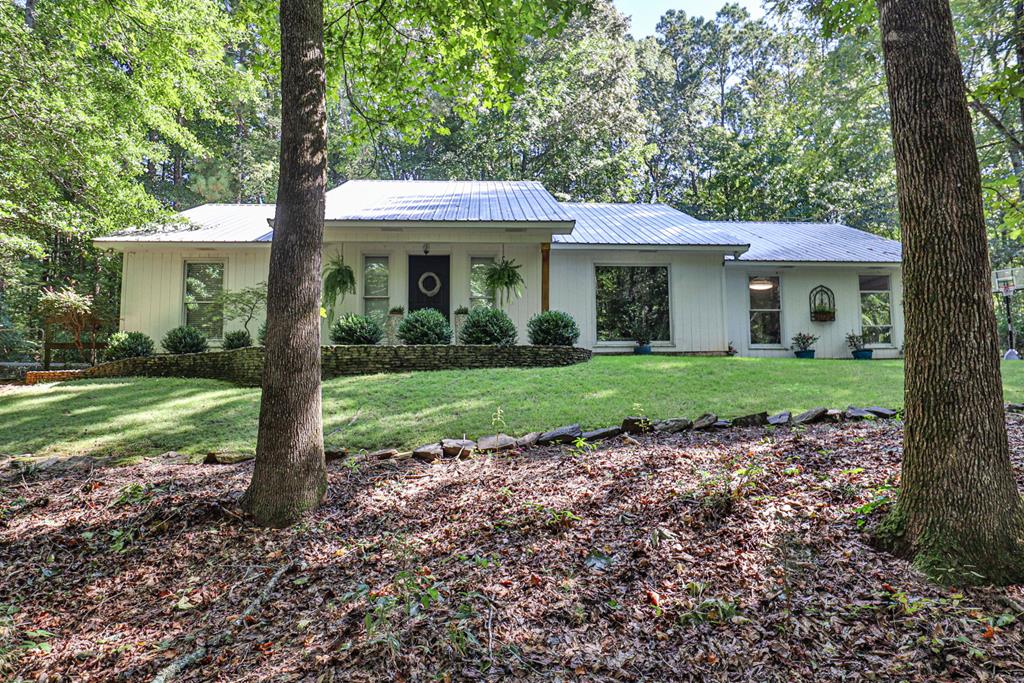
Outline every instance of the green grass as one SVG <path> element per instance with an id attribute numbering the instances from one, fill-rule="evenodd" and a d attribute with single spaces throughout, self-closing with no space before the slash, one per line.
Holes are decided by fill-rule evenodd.
<path id="1" fill-rule="evenodd" d="M 578 422 L 586 429 L 616 424 L 625 416 L 639 411 L 653 418 L 692 417 L 707 411 L 730 417 L 758 411 L 800 410 L 819 405 L 842 408 L 850 404 L 902 406 L 902 363 L 898 361 L 850 361 L 777 359 L 615 356 L 597 358 L 590 363 L 562 368 L 430 372 L 338 378 L 324 383 L 325 442 L 330 446 L 346 446 L 351 449 L 408 448 L 447 436 L 478 436 L 500 430 L 515 434 Z M 88 454 L 124 457 L 156 454 L 170 450 L 189 454 L 254 451 L 260 391 L 214 381 L 186 379 L 128 378 L 70 382 L 52 386 L 18 387 L 0 393 L 0 454 Z M 1024 362 L 1003 364 L 1006 400 L 1024 401 Z M 493 420 L 500 407 L 504 426 Z"/>

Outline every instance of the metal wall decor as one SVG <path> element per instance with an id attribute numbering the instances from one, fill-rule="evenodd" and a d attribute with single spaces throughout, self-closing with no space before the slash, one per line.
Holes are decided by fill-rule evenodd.
<path id="1" fill-rule="evenodd" d="M 834 294 L 830 288 L 820 285 L 812 289 L 809 295 L 810 317 L 812 321 L 819 322 L 831 322 L 835 320 L 835 299 Z"/>

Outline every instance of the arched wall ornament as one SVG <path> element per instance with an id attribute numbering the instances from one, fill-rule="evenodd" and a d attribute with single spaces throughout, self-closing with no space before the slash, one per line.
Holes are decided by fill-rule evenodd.
<path id="1" fill-rule="evenodd" d="M 439 277 L 433 272 L 428 271 L 423 273 L 420 277 L 417 284 L 419 291 L 427 297 L 433 297 L 442 289 L 442 283 Z M 426 282 L 432 278 L 433 280 L 433 286 L 429 288 L 427 287 Z"/>
<path id="2" fill-rule="evenodd" d="M 831 322 L 835 320 L 836 311 L 834 294 L 831 289 L 823 285 L 820 285 L 813 288 L 809 293 L 810 320 L 817 322 Z"/>

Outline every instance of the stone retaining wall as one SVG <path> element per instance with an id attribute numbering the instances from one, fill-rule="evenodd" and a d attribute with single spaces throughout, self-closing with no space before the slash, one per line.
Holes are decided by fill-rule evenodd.
<path id="1" fill-rule="evenodd" d="M 571 365 L 591 360 L 591 350 L 575 347 L 526 346 L 503 347 L 472 345 L 376 346 L 322 346 L 322 374 L 325 379 L 337 376 L 435 370 L 512 367 L 545 367 Z M 26 384 L 100 377 L 135 376 L 166 377 L 189 377 L 227 380 L 243 386 L 260 386 L 263 364 L 263 347 L 249 347 L 229 351 L 174 355 L 160 355 L 109 362 L 81 370 L 59 371 L 34 371 L 26 373 Z"/>

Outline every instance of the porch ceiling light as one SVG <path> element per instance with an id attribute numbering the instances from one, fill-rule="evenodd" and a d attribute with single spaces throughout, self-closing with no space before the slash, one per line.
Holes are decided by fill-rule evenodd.
<path id="1" fill-rule="evenodd" d="M 749 281 L 749 289 L 757 291 L 762 291 L 771 290 L 774 286 L 773 282 L 766 278 L 754 278 Z"/>

